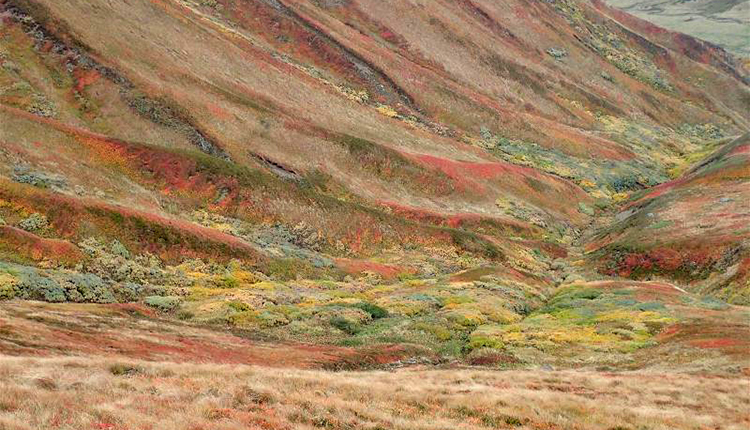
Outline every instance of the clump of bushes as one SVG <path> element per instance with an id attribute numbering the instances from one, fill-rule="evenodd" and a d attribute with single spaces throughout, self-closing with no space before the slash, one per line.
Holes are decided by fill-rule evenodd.
<path id="1" fill-rule="evenodd" d="M 26 300 L 38 300 L 50 302 L 66 302 L 66 298 L 65 291 L 55 280 L 42 276 L 35 272 L 24 273 L 17 285 L 16 292 L 16 297 Z"/>
<path id="2" fill-rule="evenodd" d="M 31 171 L 27 168 L 23 167 L 16 167 L 11 178 L 16 182 L 23 183 L 42 188 L 61 187 L 65 187 L 65 180 L 57 176 L 48 175 L 44 173 Z"/>
<path id="3" fill-rule="evenodd" d="M 360 328 L 358 324 L 343 317 L 337 316 L 339 317 L 334 317 L 329 321 L 330 325 L 340 330 L 345 333 L 350 335 L 354 335 L 360 332 Z"/>
<path id="4" fill-rule="evenodd" d="M 228 307 L 237 312 L 243 312 L 252 311 L 252 308 L 246 303 L 238 301 L 232 301 L 227 304 Z"/>
<path id="5" fill-rule="evenodd" d="M 561 60 L 566 57 L 568 56 L 568 51 L 563 48 L 557 48 L 551 47 L 553 48 L 550 48 L 545 52 L 557 60 Z"/>
<path id="6" fill-rule="evenodd" d="M 0 274 L 0 301 L 5 300 L 9 300 L 14 298 L 16 294 L 15 289 L 16 283 L 16 279 L 12 276 L 8 274 Z"/>
<path id="7" fill-rule="evenodd" d="M 276 312 L 264 311 L 257 314 L 257 322 L 262 326 L 267 328 L 287 325 L 290 322 L 288 318 L 282 314 Z"/>
<path id="8" fill-rule="evenodd" d="M 19 227 L 24 230 L 30 232 L 35 232 L 43 230 L 48 227 L 48 222 L 47 217 L 39 213 L 33 213 L 28 217 L 24 219 L 19 223 Z"/>
<path id="9" fill-rule="evenodd" d="M 388 316 L 388 312 L 383 308 L 377 305 L 367 302 L 363 302 L 355 304 L 354 306 L 352 306 L 367 312 L 373 319 L 377 319 L 384 318 Z"/>
<path id="10" fill-rule="evenodd" d="M 195 316 L 196 315 L 192 312 L 184 310 L 180 310 L 175 315 L 178 320 L 185 321 L 192 320 Z"/>
<path id="11" fill-rule="evenodd" d="M 504 344 L 499 336 L 477 334 L 477 335 L 472 334 L 466 347 L 466 351 L 471 351 L 483 349 L 499 350 L 504 348 Z"/>
<path id="12" fill-rule="evenodd" d="M 126 282 L 126 283 L 119 285 L 115 292 L 120 302 L 131 302 L 137 300 L 140 296 L 144 289 L 142 285 L 136 283 L 130 282 Z"/>
<path id="13" fill-rule="evenodd" d="M 109 249 L 110 253 L 120 256 L 127 259 L 131 256 L 129 250 L 118 240 L 116 239 L 111 242 Z"/>
<path id="14" fill-rule="evenodd" d="M 144 302 L 149 306 L 157 309 L 162 312 L 169 312 L 174 310 L 180 305 L 182 301 L 179 297 L 171 296 L 149 296 L 144 299 Z"/>
<path id="15" fill-rule="evenodd" d="M 32 269 L 21 272 L 19 280 L 12 285 L 0 285 L 0 295 L 10 298 L 15 297 L 26 300 L 37 300 L 51 302 L 74 302 L 111 303 L 118 302 L 111 287 L 104 282 L 100 277 L 92 274 L 70 273 L 57 274 L 57 276 L 48 276 Z"/>
<path id="16" fill-rule="evenodd" d="M 235 277 L 231 275 L 226 275 L 221 277 L 216 280 L 216 286 L 219 288 L 231 289 L 238 288 L 240 284 L 239 280 Z"/>
<path id="17" fill-rule="evenodd" d="M 114 303 L 117 301 L 111 288 L 98 276 L 91 274 L 86 274 L 75 273 L 64 276 L 61 287 L 65 290 L 65 294 L 68 301 L 79 302 L 108 303 Z"/>
<path id="18" fill-rule="evenodd" d="M 271 277 L 280 281 L 285 281 L 294 280 L 300 278 L 310 278 L 308 279 L 320 278 L 324 275 L 325 271 L 315 267 L 308 261 L 293 259 L 273 259 L 268 266 L 268 272 Z"/>
<path id="19" fill-rule="evenodd" d="M 53 117 L 57 116 L 57 110 L 54 104 L 42 94 L 33 94 L 31 102 L 27 108 L 27 111 L 36 115 L 43 117 Z"/>

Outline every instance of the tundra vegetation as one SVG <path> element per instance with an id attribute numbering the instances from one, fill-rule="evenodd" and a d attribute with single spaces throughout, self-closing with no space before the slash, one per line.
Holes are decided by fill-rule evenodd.
<path id="1" fill-rule="evenodd" d="M 175 0 L 90 3 L 82 0 L 0 0 L 0 429 L 405 429 L 738 429 L 747 427 L 750 384 L 750 127 L 747 65 L 714 45 L 657 27 L 594 1 L 247 0 Z"/>

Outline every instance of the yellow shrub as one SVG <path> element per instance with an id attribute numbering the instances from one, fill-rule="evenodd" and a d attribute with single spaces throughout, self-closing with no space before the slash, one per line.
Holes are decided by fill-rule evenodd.
<path id="1" fill-rule="evenodd" d="M 616 193 L 612 195 L 612 199 L 616 202 L 621 202 L 626 200 L 629 198 L 629 194 L 624 192 L 620 192 L 622 193 Z"/>
<path id="2" fill-rule="evenodd" d="M 398 112 L 390 106 L 381 104 L 376 108 L 378 112 L 382 114 L 391 118 L 395 118 L 398 116 Z"/>
<path id="3" fill-rule="evenodd" d="M 582 188 L 586 189 L 590 189 L 596 187 L 596 183 L 586 179 L 583 179 L 579 184 Z"/>

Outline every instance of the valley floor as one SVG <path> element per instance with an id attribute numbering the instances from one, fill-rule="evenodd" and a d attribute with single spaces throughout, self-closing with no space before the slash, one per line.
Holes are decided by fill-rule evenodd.
<path id="1" fill-rule="evenodd" d="M 162 430 L 237 429 L 400 429 L 405 430 L 514 428 L 523 429 L 745 429 L 750 423 L 750 376 L 745 368 L 738 373 L 700 374 L 662 370 L 615 372 L 594 368 L 555 371 L 551 366 L 490 370 L 451 363 L 398 367 L 407 363 L 385 364 L 366 371 L 333 371 L 334 364 L 350 362 L 356 357 L 354 349 L 283 343 L 268 344 L 226 332 L 160 320 L 140 306 L 53 304 L 14 301 L 4 303 L 0 317 L 0 430 L 63 429 Z M 397 359 L 382 347 L 380 356 L 371 356 L 372 363 Z"/>

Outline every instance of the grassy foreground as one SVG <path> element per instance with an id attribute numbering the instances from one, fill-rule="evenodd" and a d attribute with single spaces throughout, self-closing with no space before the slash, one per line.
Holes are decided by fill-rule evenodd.
<path id="1" fill-rule="evenodd" d="M 20 358 L 0 357 L 0 430 L 51 429 L 268 429 L 476 429 L 497 428 L 542 429 L 745 429 L 750 421 L 750 380 L 746 377 L 710 377 L 684 374 L 614 373 L 571 371 L 493 371 L 470 369 L 425 370 L 416 368 L 385 372 L 331 372 L 315 370 L 274 369 L 240 365 L 158 363 L 107 358 Z"/>
<path id="2" fill-rule="evenodd" d="M 486 362 L 447 360 L 433 363 L 398 345 L 377 345 L 368 349 L 265 340 L 240 331 L 229 331 L 159 318 L 142 305 L 54 304 L 13 300 L 0 306 L 0 430 L 95 429 L 123 430 L 322 429 L 346 430 L 563 429 L 647 430 L 672 429 L 745 429 L 750 421 L 750 370 L 741 341 L 695 339 L 690 325 L 680 325 L 668 339 L 647 354 L 654 363 L 644 364 L 638 353 L 632 357 L 640 370 L 628 371 L 602 366 L 601 354 L 586 354 L 569 343 L 569 348 L 591 361 L 573 367 L 534 363 L 498 363 L 485 354 Z M 531 325 L 525 335 L 543 340 L 544 327 Z M 713 324 L 724 335 L 736 330 L 738 340 L 743 337 L 740 326 L 724 327 Z M 607 305 L 601 300 L 591 300 L 594 308 Z M 737 313 L 732 309 L 723 309 L 728 316 Z"/>

